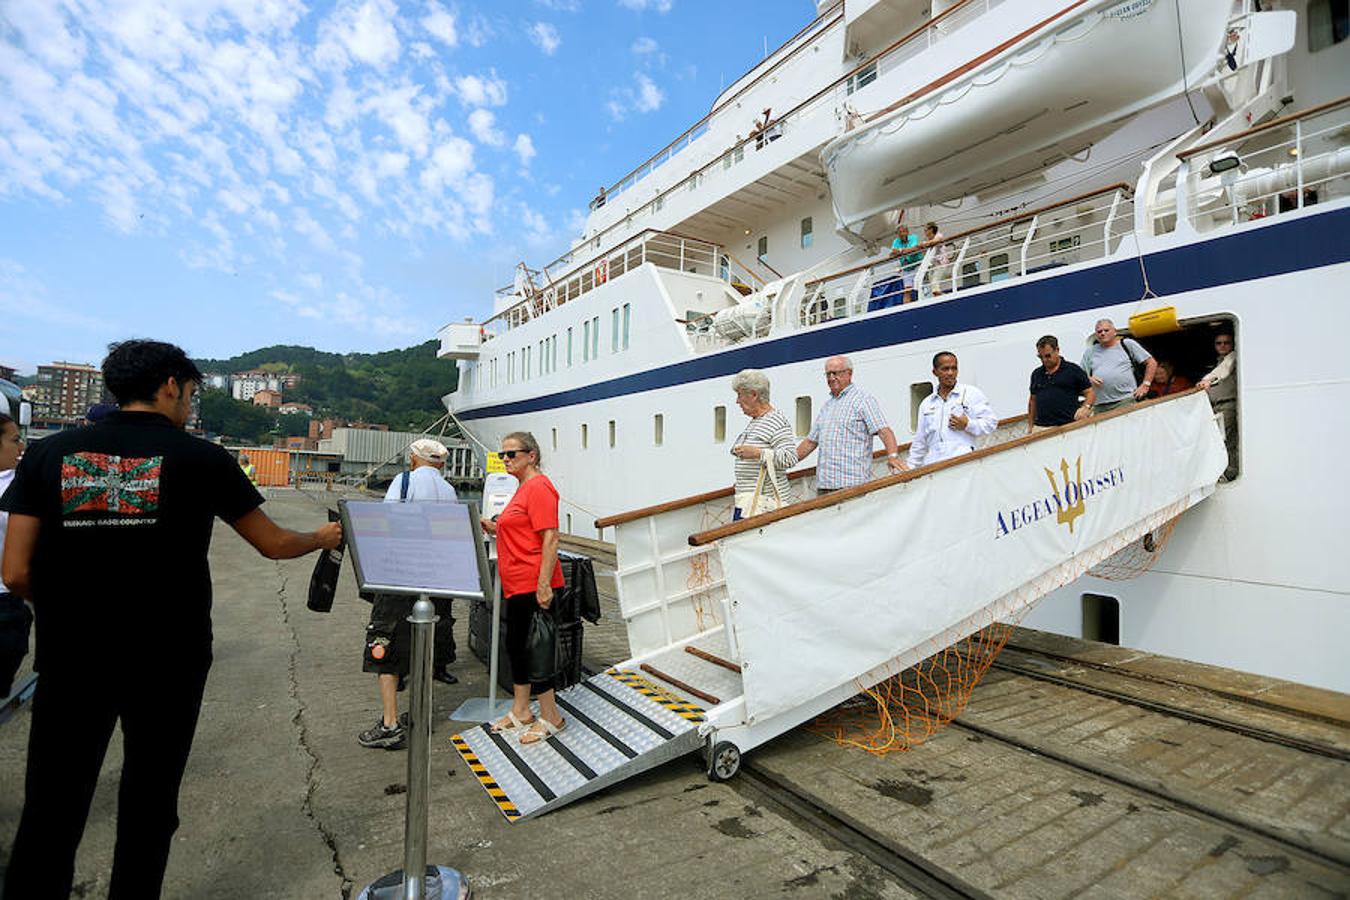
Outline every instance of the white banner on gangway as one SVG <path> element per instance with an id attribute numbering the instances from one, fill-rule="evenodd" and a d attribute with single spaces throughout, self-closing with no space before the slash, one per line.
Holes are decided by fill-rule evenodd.
<path id="1" fill-rule="evenodd" d="M 1227 463 L 1225 450 L 1206 395 L 1197 393 L 985 456 L 853 499 L 725 538 L 718 543 L 731 604 L 731 623 L 742 660 L 746 708 L 751 722 L 784 712 L 895 659 L 1078 555 L 1215 483 Z"/>

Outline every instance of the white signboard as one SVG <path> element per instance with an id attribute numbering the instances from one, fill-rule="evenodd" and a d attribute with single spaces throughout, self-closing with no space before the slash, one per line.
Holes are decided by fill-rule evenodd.
<path id="1" fill-rule="evenodd" d="M 1196 394 L 975 459 L 841 503 L 728 537 L 718 543 L 732 606 L 732 625 L 743 665 L 746 706 L 751 720 L 784 711 L 886 664 L 951 629 L 995 610 L 1000 600 L 1088 551 L 1098 552 L 1125 531 L 1181 502 L 1193 502 L 1211 489 L 1226 465 L 1226 453 L 1205 394 Z"/>
<path id="2" fill-rule="evenodd" d="M 343 500 L 340 505 L 344 528 L 361 590 L 366 591 L 475 599 L 483 599 L 486 568 L 476 509 L 465 503 L 394 503 Z"/>

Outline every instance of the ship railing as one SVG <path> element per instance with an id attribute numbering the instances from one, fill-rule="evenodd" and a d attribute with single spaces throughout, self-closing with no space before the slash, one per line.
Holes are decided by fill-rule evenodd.
<path id="1" fill-rule="evenodd" d="M 1291 212 L 1345 194 L 1350 174 L 1350 96 L 1346 96 L 1217 139 L 1209 140 L 1176 154 L 1179 164 L 1175 184 L 1175 220 L 1179 229 L 1202 233 Z"/>
<path id="2" fill-rule="evenodd" d="M 1133 202 L 1128 184 L 1119 183 L 951 235 L 807 281 L 798 309 L 796 327 L 805 328 L 902 304 L 933 301 L 981 286 L 1015 279 L 1059 267 L 1115 254 L 1133 228 Z"/>
<path id="3" fill-rule="evenodd" d="M 720 244 L 684 234 L 648 229 L 611 249 L 575 266 L 556 279 L 544 271 L 540 280 L 544 282 L 483 323 L 488 340 L 576 299 L 620 276 L 648 263 L 662 269 L 716 277 L 743 295 L 759 289 L 770 279 L 755 266 L 744 264 Z M 497 291 L 499 297 L 516 297 L 515 288 L 507 287 Z"/>

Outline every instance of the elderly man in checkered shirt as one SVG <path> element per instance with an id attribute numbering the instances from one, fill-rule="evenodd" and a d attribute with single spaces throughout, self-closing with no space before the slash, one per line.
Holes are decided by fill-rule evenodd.
<path id="1" fill-rule="evenodd" d="M 852 383 L 853 366 L 847 356 L 834 356 L 825 361 L 825 375 L 831 394 L 822 406 L 809 434 L 797 447 L 798 460 L 803 459 L 819 446 L 820 454 L 817 466 L 817 493 L 822 494 L 865 483 L 871 479 L 873 436 L 880 438 L 887 454 L 887 465 L 890 472 L 904 471 L 909 466 L 901 459 L 893 431 L 886 423 L 877 399 L 870 393 Z"/>

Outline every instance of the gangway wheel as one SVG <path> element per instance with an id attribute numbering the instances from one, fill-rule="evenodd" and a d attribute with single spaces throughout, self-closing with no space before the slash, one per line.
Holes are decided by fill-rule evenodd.
<path id="1" fill-rule="evenodd" d="M 739 772 L 741 756 L 739 748 L 731 742 L 722 741 L 714 743 L 708 757 L 708 776 L 711 781 L 718 782 L 725 782 L 735 777 Z"/>

